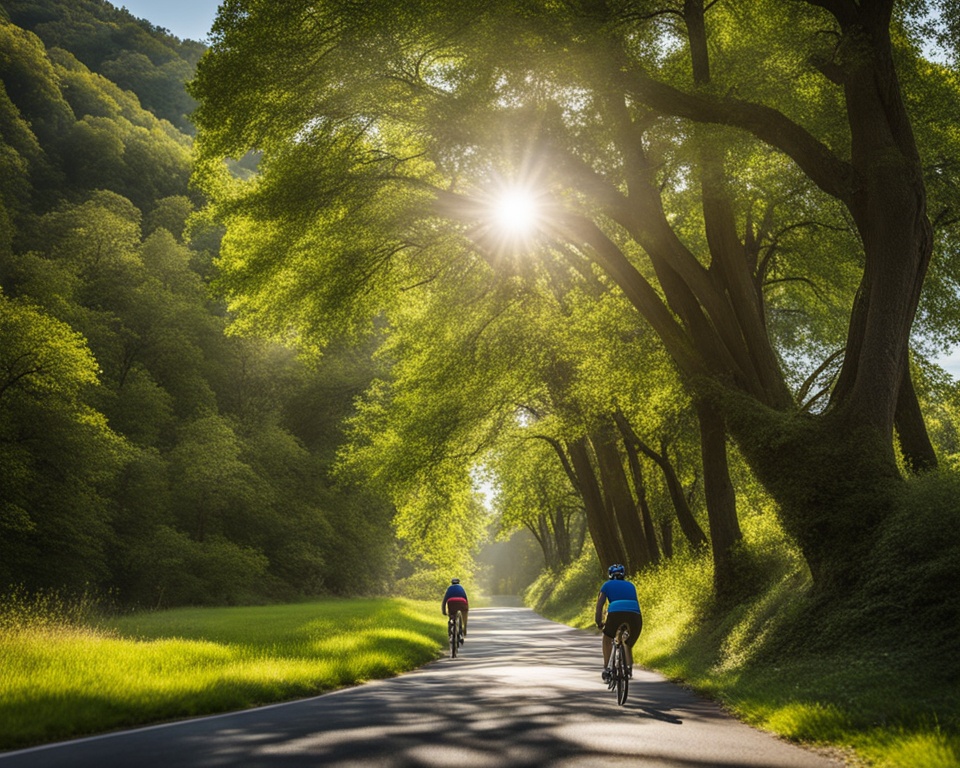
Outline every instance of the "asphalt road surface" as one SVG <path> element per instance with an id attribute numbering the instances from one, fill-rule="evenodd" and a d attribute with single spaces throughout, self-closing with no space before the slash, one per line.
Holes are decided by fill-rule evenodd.
<path id="1" fill-rule="evenodd" d="M 495 768 L 517 766 L 695 768 L 836 768 L 838 763 L 755 730 L 725 715 L 717 705 L 702 699 L 652 673 L 635 669 L 628 702 L 622 709 L 600 679 L 600 636 L 550 622 L 523 608 L 485 608 L 471 611 L 468 637 L 457 659 L 444 658 L 409 674 L 290 703 L 104 735 L 0 755 L 0 768 L 63 766 L 197 768 L 228 766 L 284 768 L 339 766 L 354 768 Z"/>

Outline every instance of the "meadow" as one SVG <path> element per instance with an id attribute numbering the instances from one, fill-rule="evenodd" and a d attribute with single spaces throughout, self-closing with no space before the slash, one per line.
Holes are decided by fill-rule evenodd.
<path id="1" fill-rule="evenodd" d="M 176 609 L 95 620 L 87 611 L 53 601 L 27 602 L 12 595 L 0 608 L 0 749 L 9 749 L 132 726 L 239 709 L 315 694 L 410 670 L 439 656 L 446 637 L 445 622 L 435 604 L 401 599 L 332 599 L 274 606 Z"/>

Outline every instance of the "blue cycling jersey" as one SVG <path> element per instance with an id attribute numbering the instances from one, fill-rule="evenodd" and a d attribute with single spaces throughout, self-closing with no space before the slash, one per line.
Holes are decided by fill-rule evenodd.
<path id="1" fill-rule="evenodd" d="M 608 612 L 614 612 L 619 611 L 635 613 L 641 613 L 636 590 L 634 584 L 625 580 L 613 579 L 605 582 L 600 590 L 600 594 L 604 595 L 609 602 Z"/>
<path id="2" fill-rule="evenodd" d="M 461 598 L 467 601 L 467 594 L 464 588 L 458 584 L 451 584 L 447 589 L 442 602 L 442 611 L 446 613 L 447 602 L 452 598 Z"/>
<path id="3" fill-rule="evenodd" d="M 445 601 L 455 597 L 459 597 L 467 599 L 467 594 L 464 588 L 459 584 L 452 584 L 447 589 L 444 598 Z"/>

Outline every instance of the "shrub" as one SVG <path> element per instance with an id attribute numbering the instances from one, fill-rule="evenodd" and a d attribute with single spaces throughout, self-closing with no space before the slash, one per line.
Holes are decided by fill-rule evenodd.
<path id="1" fill-rule="evenodd" d="M 445 572 L 437 570 L 420 570 L 407 577 L 398 580 L 395 586 L 395 595 L 416 600 L 435 600 L 439 604 L 450 582 Z"/>

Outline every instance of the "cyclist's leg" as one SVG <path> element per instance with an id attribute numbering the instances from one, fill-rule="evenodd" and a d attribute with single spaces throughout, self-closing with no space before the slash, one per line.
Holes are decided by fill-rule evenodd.
<path id="1" fill-rule="evenodd" d="M 618 629 L 626 620 L 629 615 L 624 612 L 618 611 L 614 612 L 608 612 L 603 628 L 604 658 L 604 668 L 610 669 L 610 653 L 613 647 L 614 638 Z"/>
<path id="2" fill-rule="evenodd" d="M 468 606 L 465 600 L 458 598 L 453 598 L 448 603 L 448 610 L 455 611 L 459 611 L 461 614 L 461 626 L 463 630 L 463 634 L 466 634 L 466 629 Z"/>
<path id="3" fill-rule="evenodd" d="M 609 680 L 611 666 L 611 657 L 613 649 L 613 633 L 616 629 L 616 625 L 612 624 L 609 614 L 602 628 L 602 641 L 603 669 L 601 677 L 605 683 Z"/>
<path id="4" fill-rule="evenodd" d="M 626 643 L 626 661 L 629 673 L 632 677 L 633 656 L 632 649 L 639 638 L 642 628 L 642 617 L 638 614 L 627 614 L 627 621 L 629 628 L 629 637 Z"/>

